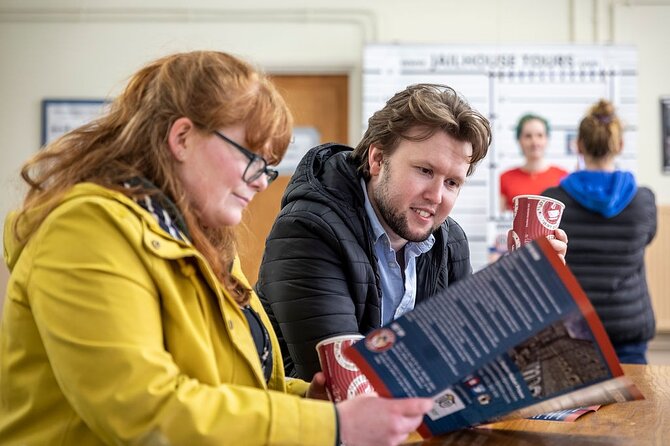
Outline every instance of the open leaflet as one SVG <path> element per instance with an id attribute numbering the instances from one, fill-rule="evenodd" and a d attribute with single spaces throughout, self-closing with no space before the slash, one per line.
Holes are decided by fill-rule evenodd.
<path id="1" fill-rule="evenodd" d="M 344 352 L 367 377 L 380 395 L 390 397 L 433 397 L 434 405 L 419 429 L 419 433 L 425 438 L 469 426 L 511 418 L 520 418 L 551 411 L 644 398 L 631 381 L 625 377 L 606 333 L 592 306 L 574 277 L 544 238 L 529 244 L 419 305 L 415 309 L 387 325 L 372 332 Z"/>

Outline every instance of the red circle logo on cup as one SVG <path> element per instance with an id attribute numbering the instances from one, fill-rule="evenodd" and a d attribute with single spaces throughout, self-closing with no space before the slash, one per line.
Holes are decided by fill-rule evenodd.
<path id="1" fill-rule="evenodd" d="M 371 385 L 367 379 L 364 375 L 358 375 L 352 380 L 347 389 L 347 399 L 353 398 L 355 396 L 363 394 L 375 392 Z"/>
<path id="2" fill-rule="evenodd" d="M 380 328 L 370 333 L 370 334 L 365 341 L 365 345 L 369 351 L 378 352 L 382 352 L 387 350 L 394 344 L 395 340 L 395 333 L 391 330 L 387 328 Z"/>
<path id="3" fill-rule="evenodd" d="M 358 369 L 356 365 L 345 357 L 342 351 L 343 343 L 338 342 L 333 345 L 333 354 L 335 358 L 337 363 L 343 368 L 350 371 L 358 372 Z M 348 347 L 352 344 L 346 344 L 345 347 Z"/>
<path id="4" fill-rule="evenodd" d="M 546 200 L 542 199 L 538 201 L 536 209 L 537 217 L 541 224 L 549 229 L 554 230 L 558 228 L 562 211 L 561 205 L 552 200 Z"/>

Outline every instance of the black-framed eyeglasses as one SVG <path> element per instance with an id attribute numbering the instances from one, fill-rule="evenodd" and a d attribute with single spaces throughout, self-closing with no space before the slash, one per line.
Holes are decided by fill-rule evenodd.
<path id="1" fill-rule="evenodd" d="M 247 149 L 229 138 L 219 131 L 213 131 L 216 135 L 237 149 L 249 159 L 249 162 L 243 174 L 243 180 L 247 183 L 251 183 L 259 178 L 262 174 L 266 175 L 268 184 L 272 183 L 277 177 L 279 173 L 278 171 L 267 167 L 267 161 L 262 157 Z"/>

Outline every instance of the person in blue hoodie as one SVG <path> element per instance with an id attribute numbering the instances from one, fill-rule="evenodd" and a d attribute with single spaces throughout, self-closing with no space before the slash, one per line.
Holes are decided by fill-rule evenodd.
<path id="1" fill-rule="evenodd" d="M 655 320 L 646 278 L 644 258 L 645 250 L 656 234 L 657 224 L 657 211 L 653 192 L 647 188 L 638 186 L 632 173 L 616 169 L 615 160 L 624 146 L 622 125 L 612 104 L 605 100 L 601 100 L 591 107 L 586 117 L 580 123 L 577 143 L 579 152 L 583 156 L 585 168 L 570 174 L 560 182 L 559 186 L 544 190 L 543 195 L 558 199 L 566 205 L 560 227 L 568 234 L 571 248 L 564 259 L 586 292 L 602 321 L 621 363 L 646 364 L 647 343 L 655 334 Z"/>

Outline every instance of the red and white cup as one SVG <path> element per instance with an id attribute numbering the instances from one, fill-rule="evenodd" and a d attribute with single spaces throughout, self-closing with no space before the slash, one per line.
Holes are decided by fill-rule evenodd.
<path id="1" fill-rule="evenodd" d="M 512 231 L 508 234 L 508 250 L 513 251 L 530 242 L 541 237 L 555 238 L 555 231 L 559 226 L 565 205 L 558 200 L 544 196 L 534 195 L 518 195 L 513 198 L 513 207 L 514 215 Z"/>
<path id="2" fill-rule="evenodd" d="M 316 346 L 317 351 L 322 370 L 326 379 L 326 389 L 332 402 L 339 402 L 351 398 L 357 395 L 374 392 L 374 390 L 368 380 L 360 371 L 356 365 L 344 356 L 343 352 L 347 347 L 364 338 L 361 334 L 354 334 L 350 335 L 342 335 L 333 337 L 320 341 Z"/>

